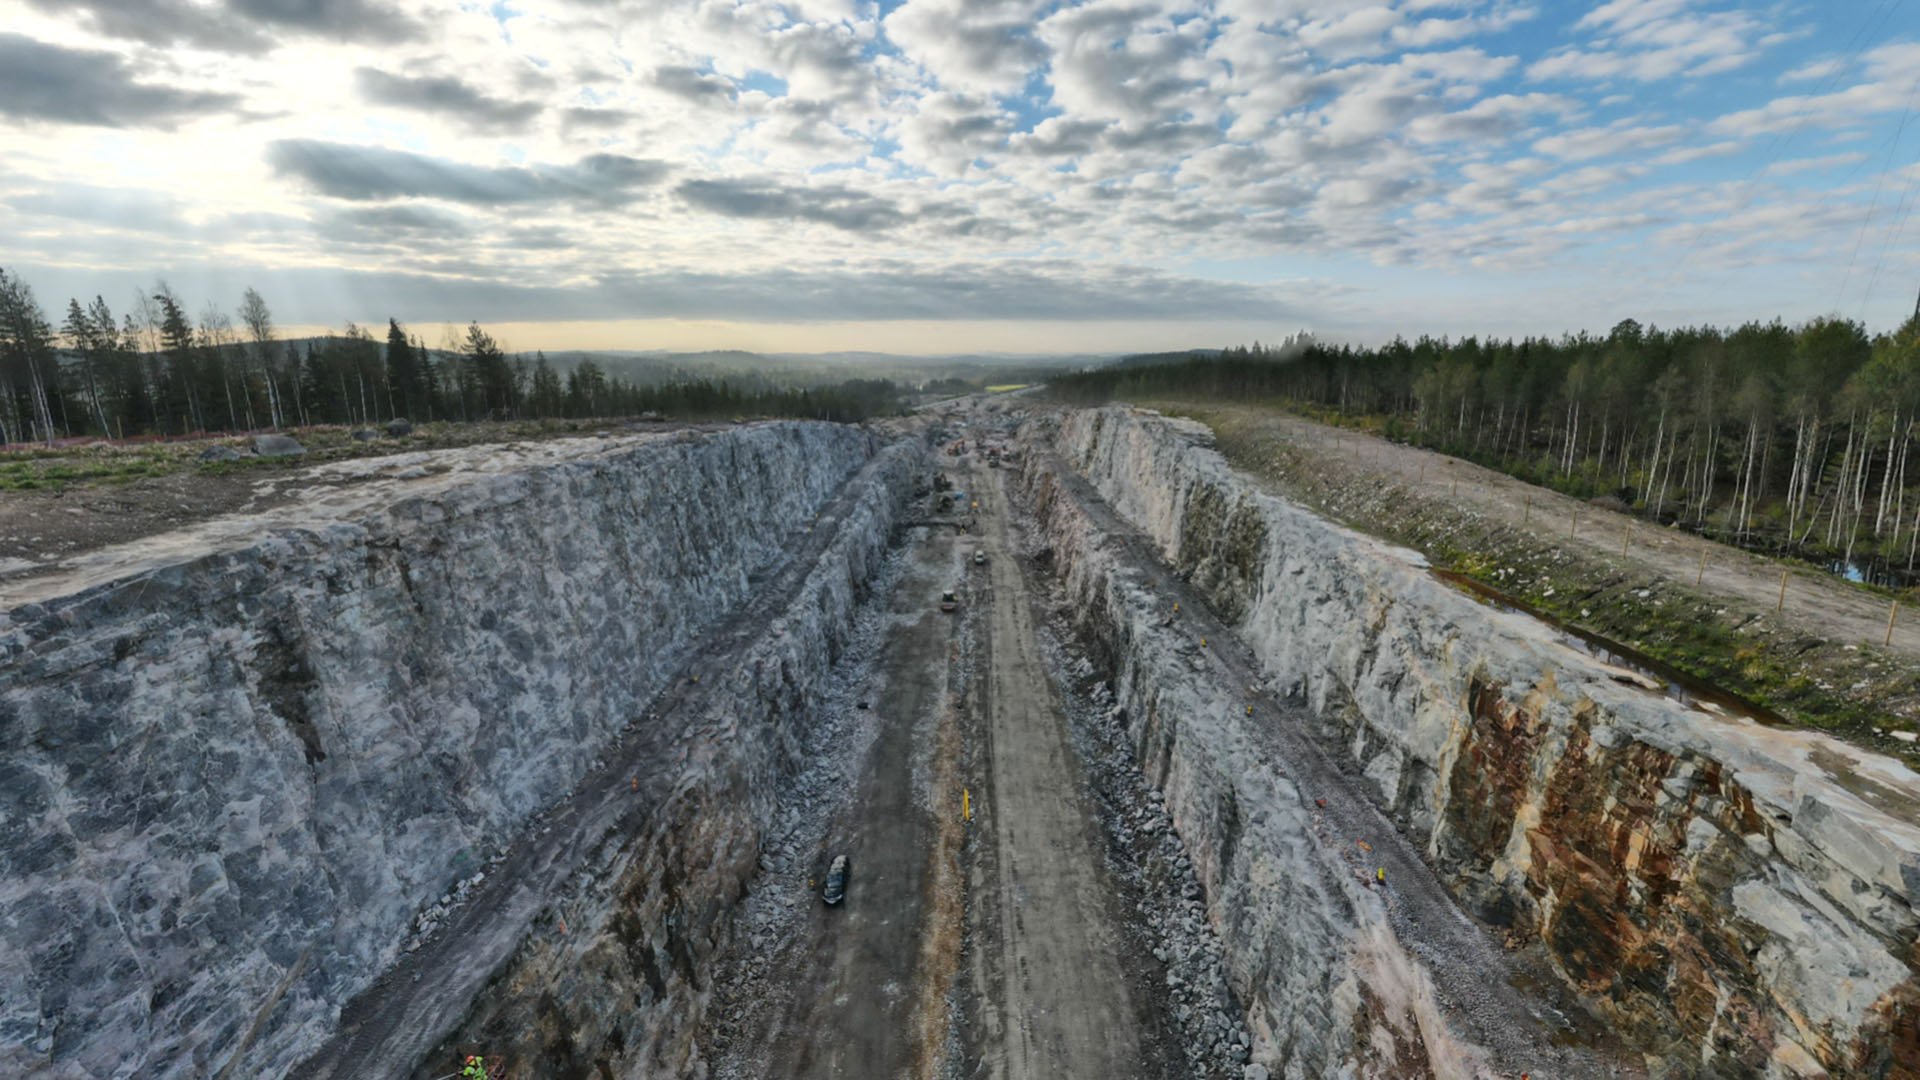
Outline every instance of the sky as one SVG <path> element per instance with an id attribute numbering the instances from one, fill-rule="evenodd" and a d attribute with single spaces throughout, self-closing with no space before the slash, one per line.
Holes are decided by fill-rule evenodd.
<path id="1" fill-rule="evenodd" d="M 162 279 L 193 306 L 231 308 L 256 287 L 288 329 L 404 321 L 437 345 L 442 324 L 497 324 L 513 347 L 1019 353 L 1125 351 L 1271 341 L 1303 329 L 1333 339 L 1603 331 L 1624 317 L 1664 326 L 1839 314 L 1886 330 L 1914 311 L 1920 263 L 1920 0 L 881 0 L 0 0 L 0 265 L 26 278 L 57 321 L 71 296 L 103 295 L 117 311 Z"/>

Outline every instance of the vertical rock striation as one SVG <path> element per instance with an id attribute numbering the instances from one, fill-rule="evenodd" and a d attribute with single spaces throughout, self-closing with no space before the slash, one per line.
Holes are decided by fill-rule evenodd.
<path id="1" fill-rule="evenodd" d="M 504 846 L 536 811 L 565 795 L 703 637 L 753 594 L 758 574 L 781 563 L 791 537 L 883 448 L 866 430 L 827 424 L 769 423 L 708 434 L 612 440 L 588 457 L 404 484 L 398 498 L 294 529 L 264 519 L 259 534 L 119 576 L 97 574 L 70 594 L 40 582 L 35 600 L 0 616 L 0 1074 L 39 1077 L 212 1076 L 251 1038 L 235 1076 L 280 1076 L 329 1034 L 342 1006 L 397 958 L 416 913 Z M 883 533 L 907 479 L 904 464 L 881 471 L 860 519 Z M 865 568 L 849 554 L 828 575 L 845 586 Z M 822 586 L 818 621 L 832 620 L 839 591 Z"/>
<path id="2" fill-rule="evenodd" d="M 905 495 L 925 472 L 924 446 L 905 440 L 888 447 L 856 478 L 822 553 L 794 568 L 798 579 L 763 610 L 757 604 L 722 666 L 702 669 L 699 694 L 676 716 L 675 761 L 636 783 L 645 809 L 632 827 L 609 828 L 599 846 L 448 1039 L 442 1053 L 427 1058 L 415 1073 L 422 1080 L 440 1076 L 466 1052 L 481 1051 L 511 1064 L 511 1077 L 700 1076 L 705 1068 L 695 1041 L 711 997 L 710 963 L 732 932 L 731 917 L 761 858 L 761 837 L 776 826 L 780 792 L 805 764 L 800 756 L 822 714 L 830 673 L 854 630 L 857 604 L 885 557 Z"/>
<path id="3" fill-rule="evenodd" d="M 1356 535 L 1257 489 L 1214 452 L 1204 427 L 1122 408 L 1069 413 L 1050 444 L 1238 630 L 1272 678 L 1310 703 L 1323 742 L 1351 759 L 1377 802 L 1418 845 L 1454 894 L 1516 945 L 1536 943 L 1562 975 L 1596 1004 L 1660 1075 L 1920 1077 L 1920 961 L 1913 898 L 1920 885 L 1920 779 L 1899 764 L 1814 733 L 1776 730 L 1695 710 L 1572 648 L 1531 618 L 1486 607 L 1433 577 L 1415 554 Z M 1283 952 L 1302 950 L 1293 927 L 1277 921 L 1238 938 L 1242 947 Z M 1267 810 L 1268 792 L 1234 791 L 1242 818 Z"/>

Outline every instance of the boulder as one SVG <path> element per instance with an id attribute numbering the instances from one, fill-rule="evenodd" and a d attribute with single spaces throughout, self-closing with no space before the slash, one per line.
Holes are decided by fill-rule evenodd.
<path id="1" fill-rule="evenodd" d="M 306 452 L 304 446 L 290 436 L 275 434 L 264 434 L 254 436 L 251 441 L 252 448 L 255 454 L 267 457 L 301 456 Z"/>
<path id="2" fill-rule="evenodd" d="M 379 433 L 372 429 L 364 428 L 355 430 L 351 433 L 351 437 L 356 441 L 363 442 L 369 442 L 379 437 Z"/>
<path id="3" fill-rule="evenodd" d="M 237 460 L 242 456 L 239 451 L 229 445 L 214 445 L 206 448 L 198 455 L 198 459 L 203 462 L 223 462 Z"/>
<path id="4" fill-rule="evenodd" d="M 413 424 L 405 418 L 396 418 L 389 421 L 385 426 L 385 430 L 388 436 L 395 438 L 400 438 L 410 435 L 413 431 Z"/>

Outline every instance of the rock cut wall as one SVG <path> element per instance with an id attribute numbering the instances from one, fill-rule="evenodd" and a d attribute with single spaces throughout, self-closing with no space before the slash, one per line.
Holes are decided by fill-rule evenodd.
<path id="1" fill-rule="evenodd" d="M 1639 687 L 1525 616 L 1486 607 L 1431 576 L 1417 555 L 1356 535 L 1263 491 L 1230 469 L 1201 425 L 1113 407 L 1067 414 L 1052 444 L 1251 645 L 1270 676 L 1310 703 L 1324 742 L 1352 759 L 1373 793 L 1458 897 L 1517 945 L 1534 943 L 1645 1055 L 1655 1075 L 1920 1077 L 1915 894 L 1920 888 L 1920 778 L 1896 763 L 1812 733 L 1774 730 L 1713 716 Z"/>
<path id="2" fill-rule="evenodd" d="M 722 668 L 703 671 L 699 705 L 680 719 L 676 745 L 686 753 L 667 772 L 640 782 L 643 794 L 661 793 L 634 828 L 612 828 L 589 860 L 446 1041 L 445 1052 L 420 1064 L 418 1080 L 441 1077 L 465 1048 L 479 1048 L 509 1064 L 507 1077 L 699 1076 L 705 1068 L 696 1040 L 711 999 L 710 964 L 733 932 L 732 915 L 762 859 L 762 836 L 776 829 L 779 794 L 804 767 L 801 754 L 825 716 L 832 672 L 854 630 L 858 607 L 888 550 L 907 494 L 927 471 L 924 445 L 905 439 L 887 447 L 851 484 L 845 510 L 828 526 L 835 534 L 791 592 L 767 611 L 758 610 L 746 646 Z"/>
<path id="3" fill-rule="evenodd" d="M 70 593 L 39 583 L 34 600 L 0 616 L 0 1074 L 37 1077 L 212 1076 L 267 1013 L 236 1076 L 280 1076 L 327 1034 L 342 1005 L 395 959 L 416 912 L 504 845 L 533 813 L 566 793 L 695 645 L 753 592 L 755 575 L 780 562 L 788 541 L 882 446 L 864 429 L 813 423 L 769 423 L 708 434 L 615 439 L 574 460 L 404 483 L 395 499 L 337 519 L 282 530 L 266 519 L 258 535 L 122 576 L 97 575 Z"/>
<path id="4" fill-rule="evenodd" d="M 1169 614 L 1170 601 L 1117 536 L 1046 458 L 1045 441 L 1034 441 L 1023 458 L 1021 485 L 1073 609 L 1077 629 L 1111 679 L 1120 719 L 1144 776 L 1160 791 L 1205 895 L 1207 912 L 1219 932 L 1230 983 L 1247 1011 L 1255 1065 L 1290 1080 L 1338 1076 L 1376 1078 L 1461 1077 L 1478 1074 L 1479 1050 L 1456 1040 L 1441 1021 L 1432 987 L 1389 929 L 1381 897 L 1329 854 L 1310 799 L 1295 776 L 1276 766 L 1255 720 L 1245 715 L 1246 689 L 1225 676 L 1186 626 Z"/>

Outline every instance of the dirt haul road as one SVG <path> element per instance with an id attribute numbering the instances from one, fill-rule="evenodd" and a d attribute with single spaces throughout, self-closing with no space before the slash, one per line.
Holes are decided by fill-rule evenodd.
<path id="1" fill-rule="evenodd" d="M 1156 1003 L 1122 970 L 1123 928 L 1060 705 L 1037 635 L 1028 583 L 1009 532 L 1003 473 L 963 462 L 948 469 L 984 512 L 967 534 L 948 525 L 912 530 L 903 573 L 887 599 L 887 630 L 871 675 L 872 743 L 804 869 L 807 889 L 796 918 L 768 938 L 763 973 L 721 989 L 720 998 L 737 1004 L 718 1036 L 714 1075 L 720 1078 L 930 1078 L 938 1076 L 1128 1080 L 1179 1075 L 1138 1037 Z M 829 909 L 819 899 L 820 877 L 834 853 L 850 857 L 851 877 L 844 903 Z M 792 887 L 774 871 L 761 873 L 750 892 Z M 950 588 L 961 596 L 958 613 L 939 612 L 939 595 Z M 987 553 L 986 566 L 971 562 L 975 549 Z"/>
<path id="2" fill-rule="evenodd" d="M 960 571 L 952 528 L 915 529 L 906 570 L 888 600 L 890 632 L 878 660 L 879 678 L 872 702 L 879 728 L 853 796 L 827 829 L 827 840 L 807 870 L 810 902 L 798 933 L 782 947 L 773 967 L 789 985 L 743 1046 L 730 1052 L 721 1075 L 810 1078 L 927 1076 L 932 1070 L 923 1029 L 944 1019 L 943 985 L 952 975 L 923 962 L 928 937 L 957 932 L 957 926 L 935 924 L 931 891 L 936 877 L 935 777 L 951 774 L 951 761 L 938 761 L 939 736 L 955 724 L 956 617 L 938 610 L 938 598 Z M 831 909 L 819 900 L 819 885 L 833 854 L 847 854 L 851 870 L 845 901 Z"/>
<path id="3" fill-rule="evenodd" d="M 1592 558 L 1634 564 L 1644 573 L 1715 593 L 1748 611 L 1770 613 L 1781 603 L 1780 574 L 1786 568 L 1791 574 L 1785 605 L 1795 628 L 1838 642 L 1881 646 L 1887 639 L 1889 601 L 1824 573 L 1744 551 L 1688 533 L 1601 508 L 1449 455 L 1325 425 L 1279 411 L 1240 406 L 1208 407 L 1259 427 L 1271 439 L 1309 455 L 1303 463 L 1321 485 L 1334 486 L 1365 478 L 1401 489 L 1400 498 L 1442 502 L 1484 517 L 1483 531 L 1498 523 L 1517 529 L 1529 523 L 1543 545 L 1574 545 Z M 1920 619 L 1902 612 L 1894 624 L 1890 651 L 1910 659 L 1920 659 Z"/>
<path id="4" fill-rule="evenodd" d="M 981 702 L 984 773 L 974 814 L 976 845 L 969 872 L 973 948 L 968 971 L 979 1016 L 972 1018 L 974 1068 L 967 1074 L 1005 1080 L 1087 1077 L 1106 1080 L 1167 1075 L 1162 1065 L 1149 1059 L 1136 1034 L 1147 1026 L 1119 959 L 1125 941 L 1102 857 L 1102 842 L 1079 780 L 1080 765 L 1068 741 L 1067 721 L 1040 652 L 1032 606 L 1033 589 L 1013 542 L 1003 471 L 975 467 L 972 480 L 982 509 L 977 542 L 990 561 L 975 568 L 974 599 L 985 610 Z"/>

